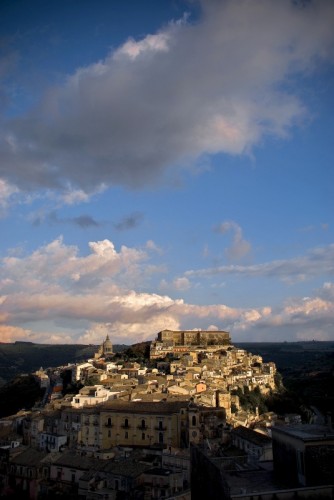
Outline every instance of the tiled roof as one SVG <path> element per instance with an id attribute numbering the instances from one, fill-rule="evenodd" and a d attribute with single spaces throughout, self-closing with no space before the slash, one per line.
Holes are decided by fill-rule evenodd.
<path id="1" fill-rule="evenodd" d="M 83 455 L 76 454 L 71 451 L 68 451 L 63 453 L 54 461 L 54 465 L 66 467 L 71 467 L 75 469 L 83 470 L 96 469 L 100 466 L 101 460 Z"/>
<path id="2" fill-rule="evenodd" d="M 21 453 L 15 456 L 11 461 L 11 463 L 24 466 L 30 466 L 34 467 L 39 465 L 41 460 L 47 455 L 47 452 L 37 450 L 32 448 L 28 448 Z"/>

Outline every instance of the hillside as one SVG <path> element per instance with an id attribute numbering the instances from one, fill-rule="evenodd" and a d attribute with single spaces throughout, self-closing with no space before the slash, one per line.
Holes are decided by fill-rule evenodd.
<path id="1" fill-rule="evenodd" d="M 334 342 L 323 342 L 244 343 L 236 343 L 235 345 L 252 353 L 261 355 L 265 362 L 274 361 L 279 372 L 282 376 L 284 385 L 291 393 L 292 397 L 296 393 L 307 405 L 315 405 L 325 413 L 331 411 L 334 415 Z M 93 356 L 99 347 L 94 345 L 55 345 L 37 344 L 26 342 L 17 342 L 13 344 L 0 344 L 0 387 L 21 374 L 28 374 L 40 368 L 54 367 L 84 360 Z M 136 358 L 142 360 L 148 356 L 150 341 L 132 345 L 114 345 L 114 352 L 123 352 L 128 359 Z"/>
<path id="2" fill-rule="evenodd" d="M 324 414 L 331 412 L 334 416 L 334 341 L 323 342 L 315 341 L 310 342 L 256 343 L 241 343 L 237 345 L 242 348 L 262 356 L 265 362 L 271 361 L 275 362 L 277 368 L 283 379 L 284 386 L 289 392 L 292 398 L 297 398 L 307 405 L 313 405 L 320 409 Z"/>
<path id="3" fill-rule="evenodd" d="M 59 366 L 82 361 L 94 356 L 94 353 L 97 352 L 98 346 L 92 345 L 65 344 L 61 345 L 36 344 L 28 342 L 16 342 L 14 343 L 4 343 L 0 344 L 0 386 L 8 382 L 20 374 L 27 374 L 37 370 L 42 366 L 43 368 Z M 117 345 L 114 348 L 115 353 L 129 346 L 121 345 Z"/>

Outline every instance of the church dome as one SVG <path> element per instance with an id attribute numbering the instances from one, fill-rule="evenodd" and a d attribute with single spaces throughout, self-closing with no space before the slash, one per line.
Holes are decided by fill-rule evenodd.
<path id="1" fill-rule="evenodd" d="M 103 351 L 104 355 L 111 354 L 113 353 L 113 347 L 112 343 L 109 338 L 109 334 L 108 336 L 107 334 L 106 339 L 103 343 Z"/>

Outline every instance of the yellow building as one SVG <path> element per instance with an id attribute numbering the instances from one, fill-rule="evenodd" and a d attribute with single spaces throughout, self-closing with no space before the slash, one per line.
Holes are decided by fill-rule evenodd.
<path id="1" fill-rule="evenodd" d="M 186 448 L 191 443 L 201 442 L 203 438 L 203 423 L 209 414 L 215 418 L 224 419 L 226 414 L 224 408 L 208 408 L 191 403 L 187 400 L 151 402 L 113 400 L 94 407 L 88 407 L 81 409 L 81 421 L 78 433 L 78 442 L 79 448 L 96 451 L 109 450 L 115 446 L 130 447 L 153 447 L 163 449 Z"/>
<path id="2" fill-rule="evenodd" d="M 127 446 L 148 446 L 159 445 L 163 448 L 170 447 L 183 447 L 188 445 L 188 414 L 187 410 L 188 402 L 184 401 L 161 402 L 157 403 L 145 402 L 127 402 L 116 400 L 102 405 L 101 404 L 100 414 L 101 448 L 106 449 L 116 445 Z"/>

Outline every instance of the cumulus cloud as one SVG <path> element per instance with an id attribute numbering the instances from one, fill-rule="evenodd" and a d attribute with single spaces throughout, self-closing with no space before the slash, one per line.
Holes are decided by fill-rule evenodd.
<path id="1" fill-rule="evenodd" d="M 245 317 L 237 321 L 234 325 L 234 332 L 241 337 L 246 332 L 254 341 L 266 339 L 270 341 L 274 341 L 278 338 L 291 341 L 296 340 L 333 340 L 334 314 L 334 297 L 321 298 L 321 290 L 316 290 L 314 296 L 302 298 L 292 298 L 286 302 L 283 306 L 272 310 L 266 308 L 257 316 L 255 312 L 253 326 L 249 322 L 249 318 Z M 328 283 L 323 285 L 323 290 L 328 289 Z"/>
<path id="2" fill-rule="evenodd" d="M 9 325 L 3 324 L 0 324 L 0 335 L 1 342 L 10 343 L 19 340 L 23 340 L 27 341 L 30 337 L 31 331 L 26 329 Z M 1 314 L 0 316 L 0 323 L 1 323 Z"/>
<path id="3" fill-rule="evenodd" d="M 249 242 L 243 238 L 242 230 L 240 226 L 236 222 L 232 221 L 225 221 L 214 229 L 221 234 L 231 231 L 233 232 L 233 238 L 232 245 L 225 250 L 225 254 L 229 260 L 238 260 L 242 258 L 248 254 L 251 250 L 251 246 Z"/>
<path id="4" fill-rule="evenodd" d="M 155 182 L 163 177 L 168 167 L 187 165 L 203 156 L 217 153 L 242 154 L 249 151 L 267 134 L 285 138 L 292 126 L 306 114 L 299 96 L 286 86 L 296 74 L 312 72 L 320 60 L 333 60 L 333 24 L 334 6 L 332 0 L 320 0 L 299 5 L 289 0 L 248 1 L 244 0 L 202 0 L 202 17 L 196 22 L 187 21 L 171 23 L 160 30 L 139 40 L 130 39 L 96 63 L 78 69 L 66 79 L 65 83 L 49 89 L 34 109 L 24 115 L 9 119 L 3 124 L 0 137 L 0 177 L 23 190 L 51 189 L 65 191 L 67 203 L 83 199 L 94 188 L 116 184 L 139 187 Z"/>
<path id="5" fill-rule="evenodd" d="M 242 275 L 248 277 L 276 277 L 287 282 L 291 282 L 301 280 L 305 280 L 315 276 L 328 275 L 333 275 L 334 271 L 334 243 L 328 246 L 315 248 L 309 251 L 307 255 L 284 260 L 277 260 L 270 262 L 251 265 L 235 265 L 221 266 L 210 268 L 195 270 L 190 270 L 185 272 L 186 277 L 207 277 L 219 274 L 227 274 Z"/>
<path id="6" fill-rule="evenodd" d="M 189 279 L 185 277 L 178 277 L 176 278 L 170 282 L 169 283 L 166 279 L 162 279 L 160 283 L 160 289 L 163 290 L 172 290 L 183 291 L 187 290 L 191 287 L 191 283 Z"/>
<path id="7" fill-rule="evenodd" d="M 231 307 L 226 304 L 198 305 L 157 293 L 138 291 L 143 279 L 153 272 L 149 257 L 142 249 L 130 248 L 123 246 L 118 250 L 110 240 L 90 242 L 88 255 L 80 255 L 77 247 L 66 245 L 61 237 L 27 255 L 13 253 L 1 259 L 0 284 L 0 333 L 2 341 L 27 340 L 38 342 L 70 342 L 99 343 L 107 331 L 116 343 L 131 343 L 154 338 L 157 332 L 165 328 L 178 329 L 223 329 L 231 331 L 234 341 L 310 338 L 326 339 L 331 337 L 334 319 L 334 284 L 328 281 L 307 298 L 292 298 L 284 304 L 273 308 L 267 304 L 254 308 Z M 179 291 L 188 287 L 189 283 L 186 279 L 176 278 L 172 283 Z"/>

